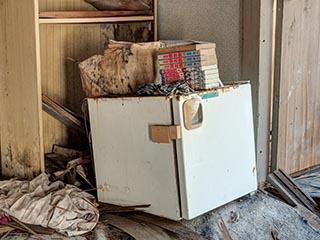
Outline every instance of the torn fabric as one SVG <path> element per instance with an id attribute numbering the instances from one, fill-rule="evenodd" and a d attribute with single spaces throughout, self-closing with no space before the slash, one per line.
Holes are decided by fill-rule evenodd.
<path id="1" fill-rule="evenodd" d="M 62 234 L 69 236 L 74 236 L 83 234 L 93 230 L 98 222 L 99 216 L 99 212 L 94 203 L 96 199 L 91 195 L 82 191 L 74 186 L 68 185 L 65 186 L 62 181 L 50 182 L 47 174 L 42 174 L 31 181 L 20 181 L 16 180 L 0 181 L 0 210 L 9 215 L 16 218 L 24 223 L 31 224 L 53 229 Z"/>

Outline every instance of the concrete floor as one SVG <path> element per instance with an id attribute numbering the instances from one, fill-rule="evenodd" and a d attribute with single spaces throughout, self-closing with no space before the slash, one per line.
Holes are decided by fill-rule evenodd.
<path id="1" fill-rule="evenodd" d="M 225 222 L 233 240 L 249 240 L 247 239 L 264 240 L 277 239 L 281 240 L 304 239 L 313 240 L 320 239 L 320 233 L 316 231 L 304 221 L 302 217 L 294 208 L 266 193 L 260 191 L 253 195 L 248 196 L 228 204 L 222 207 L 190 221 L 183 221 L 183 223 L 196 231 L 206 240 L 223 240 L 223 237 L 218 228 L 218 221 L 222 218 Z M 92 240 L 96 239 L 103 240 L 128 240 L 133 238 L 103 223 L 99 223 L 96 228 L 95 231 L 84 236 L 73 238 L 64 238 L 59 235 L 47 236 L 41 236 L 45 239 L 71 239 L 84 240 L 88 239 Z M 24 234 L 13 234 L 5 239 L 37 239 Z"/>

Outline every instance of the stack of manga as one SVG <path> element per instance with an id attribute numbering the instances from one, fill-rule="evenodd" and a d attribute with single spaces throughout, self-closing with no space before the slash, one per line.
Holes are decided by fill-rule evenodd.
<path id="1" fill-rule="evenodd" d="M 190 45 L 165 48 L 159 50 L 158 58 L 161 80 L 164 85 L 175 81 L 185 80 L 190 86 L 196 90 L 204 90 L 223 86 L 219 76 L 218 63 L 214 43 L 203 43 L 201 44 L 194 44 Z"/>

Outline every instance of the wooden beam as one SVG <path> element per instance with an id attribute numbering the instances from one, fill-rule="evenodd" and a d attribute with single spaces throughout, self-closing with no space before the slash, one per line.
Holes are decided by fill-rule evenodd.
<path id="1" fill-rule="evenodd" d="M 42 140 L 42 122 L 41 99 L 40 66 L 39 34 L 38 17 L 38 0 L 0 0 L 0 21 L 3 25 L 0 30 L 1 40 L 0 47 L 2 68 L 0 78 L 0 93 L 1 99 L 0 104 L 1 114 L 0 118 L 1 138 L 1 161 L 3 177 L 33 178 L 41 172 L 44 168 L 44 160 Z"/>
<path id="2" fill-rule="evenodd" d="M 88 18 L 70 18 L 50 19 L 39 19 L 39 23 L 42 24 L 62 24 L 81 23 L 110 23 L 125 22 L 129 22 L 148 21 L 153 21 L 155 17 L 151 16 L 129 16 L 127 17 L 108 17 Z"/>
<path id="3" fill-rule="evenodd" d="M 111 17 L 130 16 L 134 16 L 145 15 L 145 11 L 54 11 L 52 12 L 40 12 L 39 15 L 40 19 L 47 18 L 55 18 L 53 19 L 60 18 L 88 18 L 107 17 Z"/>
<path id="4" fill-rule="evenodd" d="M 153 0 L 154 2 L 154 41 L 157 41 L 158 39 L 158 0 Z"/>
<path id="5" fill-rule="evenodd" d="M 271 167 L 271 171 L 275 171 L 278 166 L 278 160 L 277 162 L 278 154 L 278 137 L 279 119 L 279 115 L 280 93 L 280 89 L 281 67 L 282 45 L 282 37 L 283 15 L 283 0 L 277 0 L 277 19 L 276 28 L 275 51 L 275 62 L 274 79 L 273 100 L 273 104 L 272 127 L 272 138 Z"/>

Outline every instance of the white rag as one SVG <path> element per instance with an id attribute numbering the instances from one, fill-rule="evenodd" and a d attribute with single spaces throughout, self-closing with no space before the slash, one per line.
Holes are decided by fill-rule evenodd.
<path id="1" fill-rule="evenodd" d="M 95 204 L 95 198 L 91 195 L 71 185 L 66 185 L 62 182 L 58 181 L 51 183 L 47 174 L 42 174 L 31 181 L 20 181 L 16 180 L 0 181 L 0 211 L 2 211 L 10 216 L 14 217 L 24 223 L 31 224 L 53 229 L 64 235 L 73 236 L 84 234 L 94 229 L 99 219 L 99 212 Z"/>

